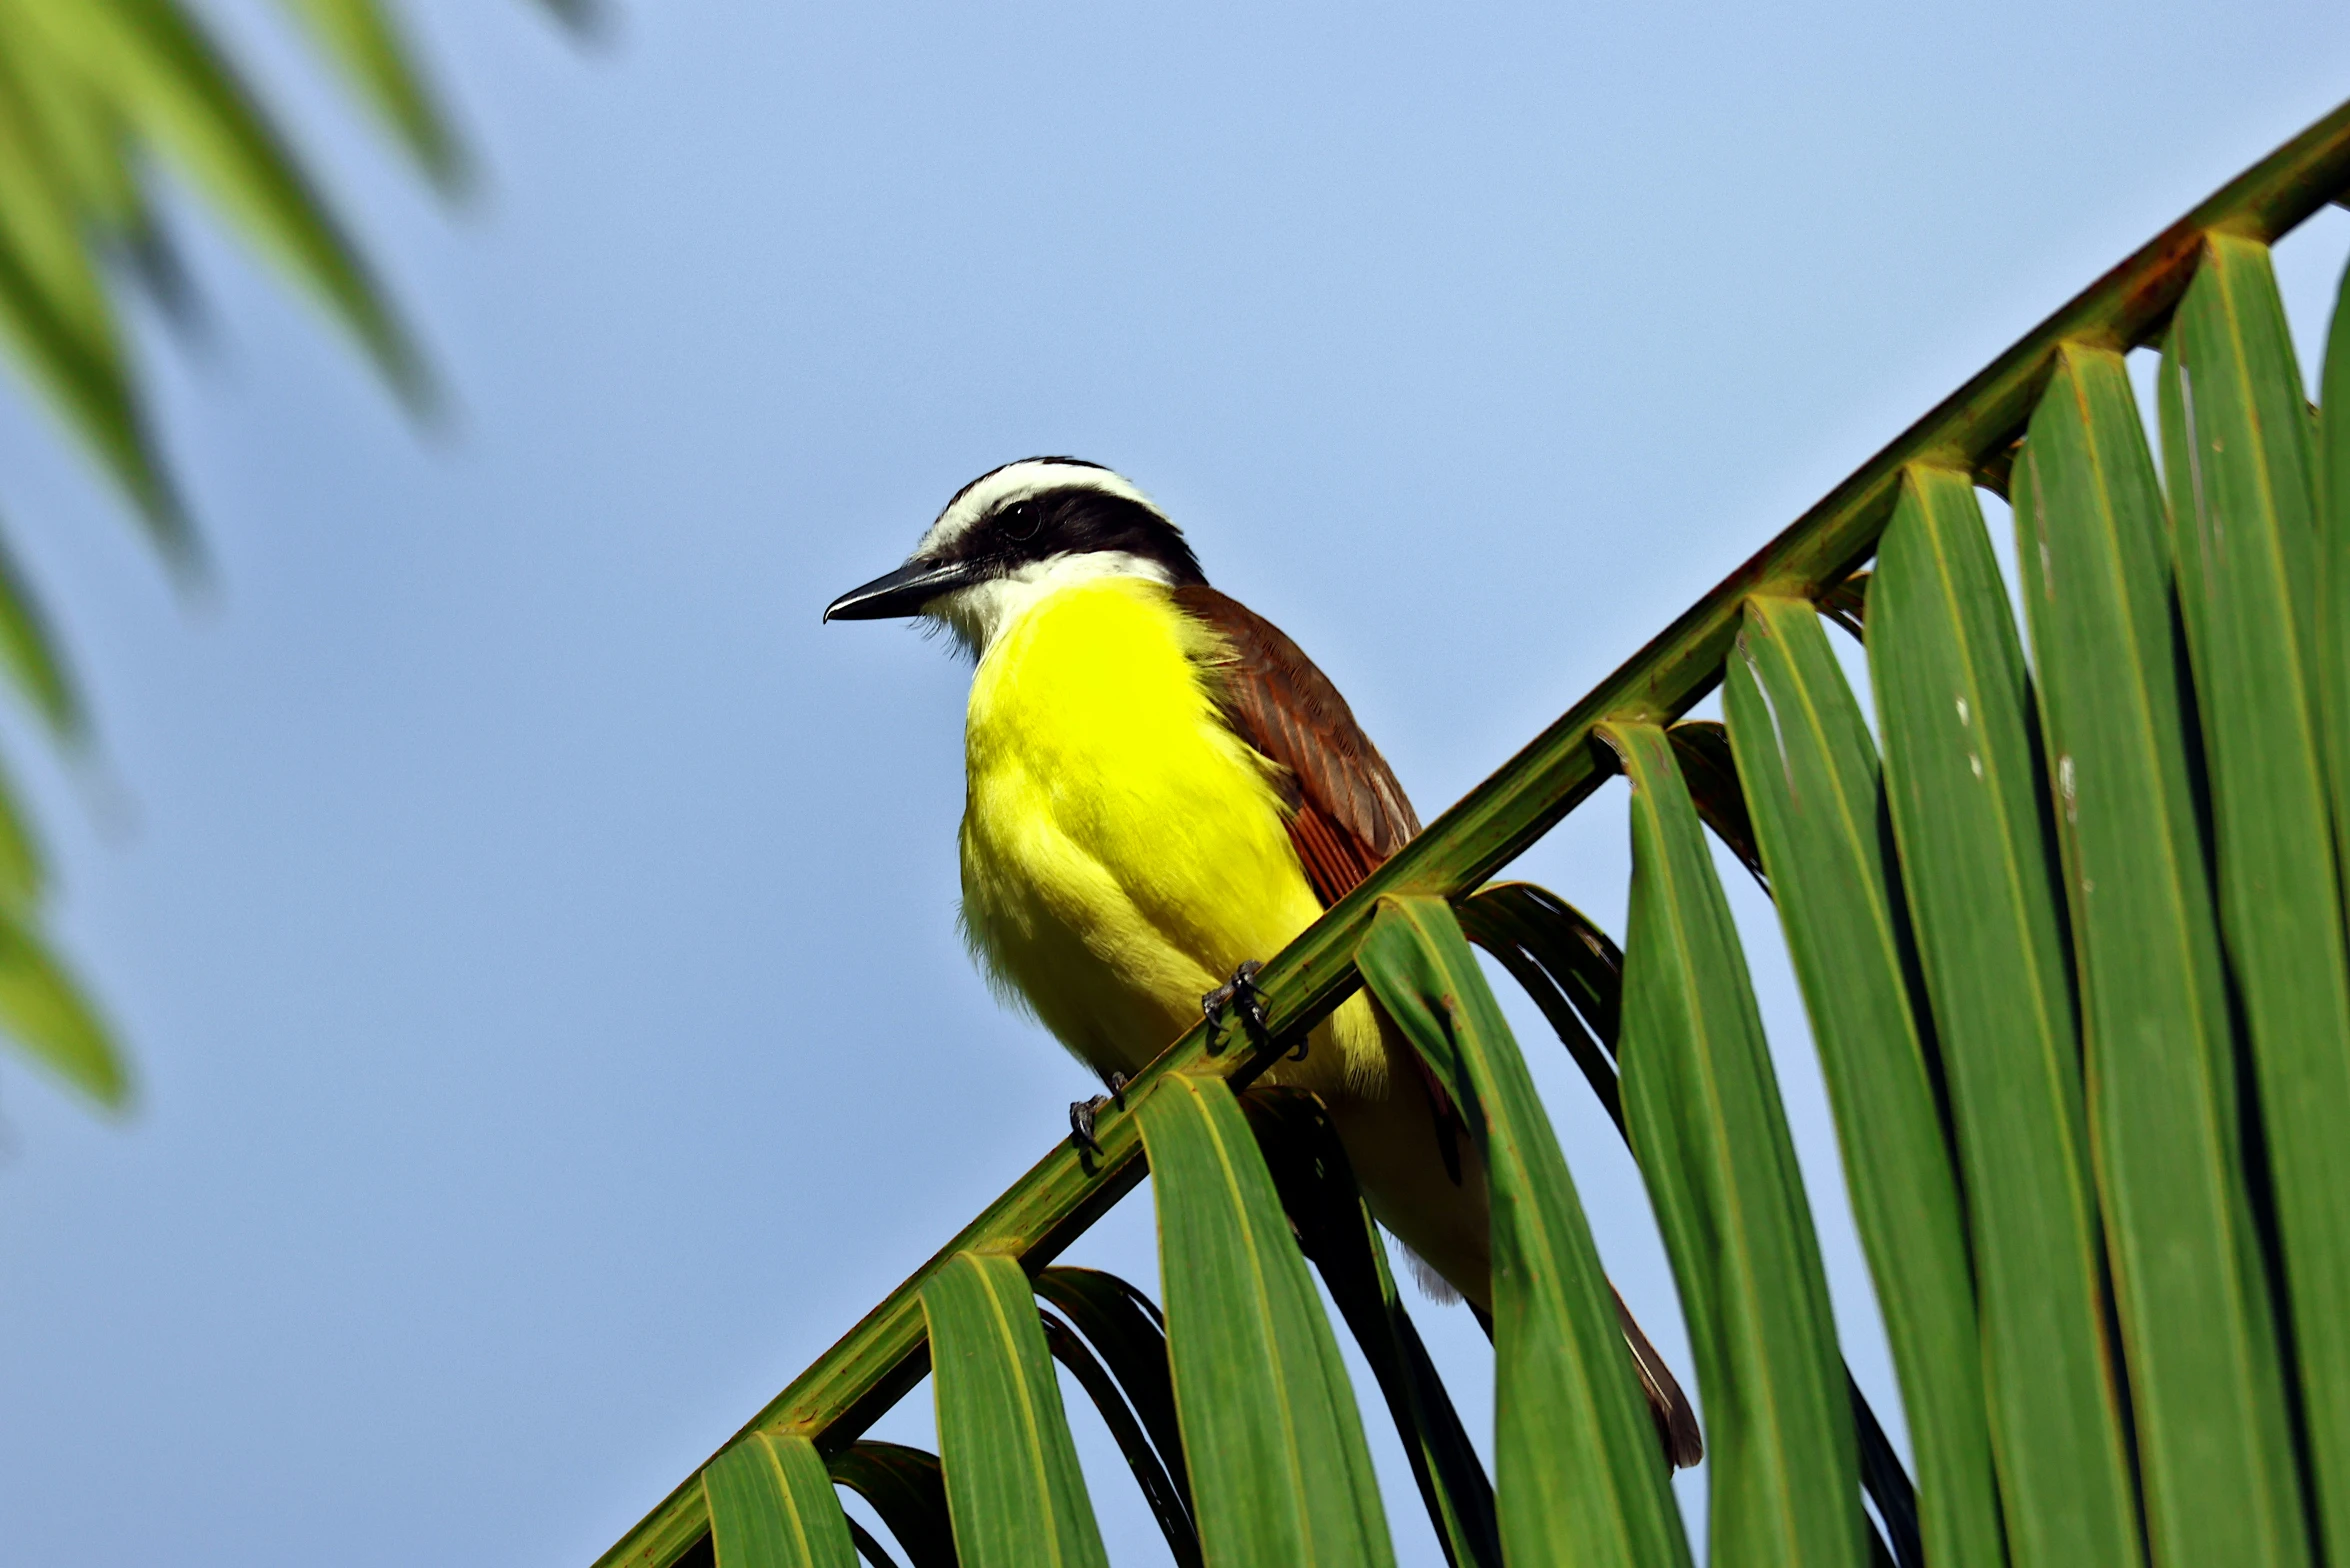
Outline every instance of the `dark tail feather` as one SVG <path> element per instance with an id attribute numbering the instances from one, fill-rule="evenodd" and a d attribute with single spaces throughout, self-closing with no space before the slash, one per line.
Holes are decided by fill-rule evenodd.
<path id="1" fill-rule="evenodd" d="M 1694 1467 L 1704 1456 L 1703 1436 L 1693 1408 L 1664 1358 L 1654 1347 L 1611 1285 L 1620 1326 L 1669 1461 L 1675 1469 Z"/>

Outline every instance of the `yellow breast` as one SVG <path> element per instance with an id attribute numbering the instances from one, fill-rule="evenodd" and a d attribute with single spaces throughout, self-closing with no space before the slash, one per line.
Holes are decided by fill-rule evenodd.
<path id="1" fill-rule="evenodd" d="M 1135 1072 L 1199 1016 L 1200 998 L 1244 960 L 1268 958 L 1321 912 L 1292 847 L 1264 762 L 1223 725 L 1200 678 L 1197 656 L 1210 651 L 1211 634 L 1175 608 L 1165 588 L 1142 579 L 1106 576 L 1055 591 L 1006 627 L 983 657 L 974 679 L 967 722 L 968 800 L 961 833 L 964 931 L 988 975 L 1097 1070 Z"/>

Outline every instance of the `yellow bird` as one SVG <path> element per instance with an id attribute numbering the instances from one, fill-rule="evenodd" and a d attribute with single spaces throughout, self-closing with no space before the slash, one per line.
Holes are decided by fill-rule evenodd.
<path id="1" fill-rule="evenodd" d="M 945 629 L 975 663 L 966 724 L 967 801 L 960 834 L 963 932 L 979 966 L 1001 998 L 1029 1012 L 1113 1088 L 1138 1072 L 1212 1007 L 1245 991 L 1257 963 L 1278 951 L 1420 829 L 1402 788 L 1331 682 L 1273 625 L 1209 585 L 1181 531 L 1128 479 L 1072 457 L 1037 457 L 998 467 L 957 491 L 903 566 L 834 600 L 824 620 L 919 617 Z M 1420 1063 L 1361 993 L 1312 1031 L 1304 1058 L 1280 1062 L 1266 1080 L 1313 1091 L 1325 1102 L 1373 1213 L 1421 1263 L 1423 1282 L 1491 1306 L 1486 1177 L 1468 1139 L 1450 1139 Z M 1696 1462 L 1696 1424 L 1671 1373 L 1626 1313 L 1625 1336 L 1677 1463 Z"/>

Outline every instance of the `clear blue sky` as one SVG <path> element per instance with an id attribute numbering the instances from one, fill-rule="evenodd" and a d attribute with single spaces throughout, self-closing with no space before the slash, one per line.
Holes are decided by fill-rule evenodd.
<path id="1" fill-rule="evenodd" d="M 603 47 L 575 50 L 521 3 L 432 0 L 411 14 L 490 177 L 468 211 L 439 210 L 329 95 L 260 0 L 228 1 L 455 392 L 448 430 L 420 437 L 313 315 L 199 222 L 193 252 L 213 326 L 193 355 L 147 325 L 168 440 L 214 548 L 215 591 L 177 599 L 110 499 L 15 394 L 0 395 L 0 505 L 71 632 L 102 728 L 99 766 L 66 772 L 0 722 L 56 841 L 65 940 L 134 1043 L 141 1104 L 109 1123 L 0 1057 L 0 1507 L 14 1561 L 583 1565 L 1058 1136 L 1086 1076 L 1035 1030 L 996 1011 L 953 934 L 963 668 L 902 628 L 817 625 L 829 597 L 895 563 L 952 488 L 1007 457 L 1073 451 L 1129 472 L 1188 526 L 1212 578 L 1286 627 L 1332 673 L 1431 817 L 1880 444 L 2075 289 L 2350 90 L 2350 15 L 2334 0 L 2122 4 L 1182 7 L 803 5 L 626 0 Z M 1775 930 L 1740 893 L 1856 1367 L 1892 1403 Z M 1613 1269 L 1668 1351 L 1689 1365 L 1642 1194 L 1550 1049 L 1530 1033 Z M 1602 796 L 1525 868 L 1621 928 L 1621 802 Z M 2337 212 L 2282 256 L 2307 342 L 2350 241 Z M 1164 1561 L 1120 1475 L 1095 1469 L 1120 1563 Z M 1134 1203 L 1079 1255 L 1150 1276 L 1148 1212 Z M 1481 1422 L 1475 1330 L 1433 1306 L 1422 1314 Z M 1415 1507 L 1397 1499 L 1404 1560 L 1437 1561 Z"/>

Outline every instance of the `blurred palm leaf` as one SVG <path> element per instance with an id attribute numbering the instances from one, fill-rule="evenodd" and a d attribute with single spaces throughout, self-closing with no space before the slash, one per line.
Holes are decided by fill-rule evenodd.
<path id="1" fill-rule="evenodd" d="M 340 326 L 410 408 L 432 405 L 432 378 L 411 334 L 245 74 L 184 0 L 0 0 L 0 344 L 122 494 L 175 571 L 191 570 L 199 554 L 189 520 L 163 462 L 122 315 L 125 289 L 143 287 L 169 307 L 184 310 L 186 284 L 156 204 L 156 178 L 167 168 L 183 179 Z M 447 192 L 462 184 L 466 156 L 387 9 L 376 0 L 286 0 L 287 6 L 430 181 Z M 36 1005 L 23 985 L 8 986 L 21 1004 L 0 1008 L 0 1029 L 76 1086 L 108 1105 L 121 1104 L 128 1086 L 118 1046 L 69 971 L 44 955 Z M 50 734 L 71 745 L 85 740 L 88 721 L 46 614 L 5 551 L 0 549 L 0 669 Z M 39 952 L 40 857 L 20 806 L 0 779 L 0 903 L 22 927 L 10 939 Z M 588 7 L 547 2 L 558 15 L 585 22 Z"/>

